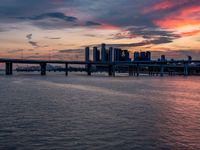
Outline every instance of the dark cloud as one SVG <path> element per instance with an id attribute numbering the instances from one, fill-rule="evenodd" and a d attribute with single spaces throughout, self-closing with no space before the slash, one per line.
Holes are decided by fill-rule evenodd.
<path id="1" fill-rule="evenodd" d="M 137 36 L 141 36 L 146 39 L 149 39 L 157 37 L 168 37 L 179 38 L 180 36 L 175 34 L 171 31 L 166 31 L 162 29 L 163 30 L 156 28 L 151 28 L 141 27 L 138 27 L 134 28 L 129 28 L 128 31 L 132 34 Z"/>
<path id="2" fill-rule="evenodd" d="M 97 35 L 91 34 L 86 34 L 83 36 L 92 37 L 97 37 Z"/>
<path id="3" fill-rule="evenodd" d="M 7 53 L 11 54 L 16 53 L 27 51 L 32 52 L 30 51 L 35 51 L 32 49 L 16 49 L 12 50 L 8 50 Z"/>
<path id="4" fill-rule="evenodd" d="M 17 17 L 17 19 L 24 21 L 29 22 L 33 25 L 38 27 L 42 29 L 47 29 L 47 30 L 51 29 L 55 30 L 72 27 L 76 27 L 78 25 L 77 23 L 78 19 L 76 17 L 72 16 L 68 16 L 61 12 L 51 12 L 47 13 L 43 13 L 39 15 L 24 17 Z"/>
<path id="5" fill-rule="evenodd" d="M 27 40 L 28 38 L 28 43 L 34 47 L 35 48 L 36 47 L 40 47 L 37 42 L 32 41 L 32 38 L 33 34 L 29 34 L 27 35 L 26 36 Z"/>
<path id="6" fill-rule="evenodd" d="M 34 47 L 39 47 L 38 43 L 37 42 L 29 41 L 27 42 L 32 45 Z"/>
<path id="7" fill-rule="evenodd" d="M 16 50 L 11 50 L 7 51 L 9 54 L 21 52 L 24 51 L 22 49 L 18 49 Z"/>
<path id="8" fill-rule="evenodd" d="M 32 34 L 29 34 L 25 37 L 29 40 L 33 39 L 32 38 Z"/>
<path id="9" fill-rule="evenodd" d="M 181 37 L 180 36 L 176 34 L 171 31 L 167 31 L 162 29 L 163 30 L 153 27 L 155 28 L 139 27 L 132 27 L 127 29 L 123 32 L 121 32 L 111 36 L 113 36 L 112 40 L 113 39 L 126 39 L 126 38 L 130 39 L 138 37 L 141 37 L 145 39 L 152 39 L 156 38 L 167 37 L 172 39 L 176 39 Z"/>
<path id="10" fill-rule="evenodd" d="M 60 19 L 67 22 L 73 22 L 77 21 L 77 18 L 72 16 L 67 16 L 63 13 L 59 12 L 50 12 L 52 13 L 47 13 L 32 17 L 28 17 L 27 18 L 25 17 L 20 18 L 23 19 L 37 20 L 41 20 L 49 18 Z"/>
<path id="11" fill-rule="evenodd" d="M 44 37 L 44 38 L 52 40 L 58 40 L 62 38 L 60 37 Z"/>
<path id="12" fill-rule="evenodd" d="M 162 44 L 171 43 L 172 41 L 172 39 L 167 37 L 161 37 L 154 39 L 150 40 L 146 40 L 136 43 L 122 44 L 108 44 L 108 46 L 119 47 L 127 47 L 125 48 L 132 47 L 140 47 L 155 44 L 153 45 L 158 45 Z"/>
<path id="13" fill-rule="evenodd" d="M 84 53 L 84 50 L 80 49 L 67 49 L 65 50 L 60 50 L 57 52 L 62 53 Z"/>
<path id="14" fill-rule="evenodd" d="M 88 21 L 87 21 L 85 25 L 88 26 L 99 26 L 103 24 L 101 24 L 96 22 Z"/>
<path id="15" fill-rule="evenodd" d="M 90 21 L 86 21 L 85 24 L 81 25 L 83 24 L 77 20 L 79 19 L 73 16 L 67 16 L 63 13 L 59 12 L 52 12 L 50 13 L 46 13 L 31 17 L 17 17 L 18 19 L 26 21 L 31 21 L 32 24 L 40 28 L 45 29 L 56 29 L 69 28 L 73 28 L 83 26 L 89 27 L 96 26 L 101 26 L 102 24 L 96 22 Z"/>

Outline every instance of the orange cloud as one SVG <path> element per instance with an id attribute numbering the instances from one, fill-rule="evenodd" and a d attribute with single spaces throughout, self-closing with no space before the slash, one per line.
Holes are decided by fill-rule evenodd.
<path id="1" fill-rule="evenodd" d="M 166 18 L 162 20 L 157 20 L 153 21 L 154 24 L 158 26 L 163 28 L 167 28 L 171 29 L 183 27 L 187 26 L 196 25 L 200 25 L 200 20 L 190 19 L 177 19 L 179 18 L 175 19 L 177 18 L 175 17 L 171 18 Z"/>
<path id="2" fill-rule="evenodd" d="M 158 26 L 162 28 L 166 28 L 173 29 L 188 26 L 194 26 L 200 25 L 200 15 L 199 17 L 200 10 L 200 6 L 196 5 L 198 6 L 192 6 L 184 8 L 182 8 L 177 11 L 167 15 L 164 19 L 154 20 L 153 23 Z"/>
<path id="3" fill-rule="evenodd" d="M 196 30 L 188 32 L 184 32 L 179 35 L 183 36 L 193 36 L 199 34 L 200 34 L 200 29 L 198 30 Z"/>

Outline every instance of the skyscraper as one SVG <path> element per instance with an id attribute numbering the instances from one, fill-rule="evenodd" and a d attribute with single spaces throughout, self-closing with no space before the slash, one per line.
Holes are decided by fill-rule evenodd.
<path id="1" fill-rule="evenodd" d="M 101 46 L 101 60 L 102 62 L 106 62 L 106 44 L 103 43 Z"/>
<path id="2" fill-rule="evenodd" d="M 134 61 L 139 61 L 140 59 L 140 53 L 138 52 L 134 52 Z"/>
<path id="3" fill-rule="evenodd" d="M 113 48 L 111 46 L 109 49 L 109 62 L 113 62 Z"/>
<path id="4" fill-rule="evenodd" d="M 161 55 L 161 61 L 166 61 L 165 55 Z"/>
<path id="5" fill-rule="evenodd" d="M 119 58 L 120 52 L 119 53 L 120 49 L 116 48 L 114 48 L 114 60 L 115 62 L 120 61 L 120 56 Z"/>
<path id="6" fill-rule="evenodd" d="M 123 61 L 130 61 L 129 55 L 129 51 L 128 50 L 124 50 L 123 53 Z"/>
<path id="7" fill-rule="evenodd" d="M 93 61 L 95 62 L 99 62 L 100 60 L 100 53 L 97 47 L 93 47 Z"/>
<path id="8" fill-rule="evenodd" d="M 146 59 L 146 52 L 141 52 L 140 55 L 140 59 L 141 61 L 145 61 Z"/>
<path id="9" fill-rule="evenodd" d="M 188 61 L 192 61 L 192 56 L 188 56 Z"/>
<path id="10" fill-rule="evenodd" d="M 85 61 L 88 62 L 90 61 L 90 51 L 89 47 L 86 47 L 85 50 Z"/>
<path id="11" fill-rule="evenodd" d="M 146 61 L 151 61 L 151 52 L 150 51 L 146 51 Z"/>

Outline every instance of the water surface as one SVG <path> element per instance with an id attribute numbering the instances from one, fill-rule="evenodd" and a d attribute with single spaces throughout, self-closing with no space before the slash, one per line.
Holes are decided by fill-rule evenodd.
<path id="1" fill-rule="evenodd" d="M 11 77 L 0 75 L 0 149 L 25 149 L 40 149 L 44 150 L 67 149 L 117 149 L 121 150 L 125 149 L 172 150 L 195 150 L 200 149 L 200 81 L 200 77 L 166 77 L 162 78 L 158 77 L 116 77 L 94 76 L 90 77 L 82 75 L 70 75 L 69 77 L 59 74 L 50 74 L 44 77 L 37 75 L 25 75 L 19 74 Z"/>

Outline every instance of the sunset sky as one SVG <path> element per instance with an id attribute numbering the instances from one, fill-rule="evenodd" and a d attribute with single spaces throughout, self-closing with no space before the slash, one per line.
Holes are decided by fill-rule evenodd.
<path id="1" fill-rule="evenodd" d="M 187 55 L 191 55 L 195 59 L 200 59 L 200 0 L 1 0 L 0 7 L 0 57 L 9 58 L 44 59 L 55 59 L 78 60 L 83 59 L 84 47 L 96 45 L 103 43 L 128 50 L 132 52 L 150 50 L 155 58 L 162 54 L 166 54 L 167 58 L 175 58 L 186 59 Z"/>

